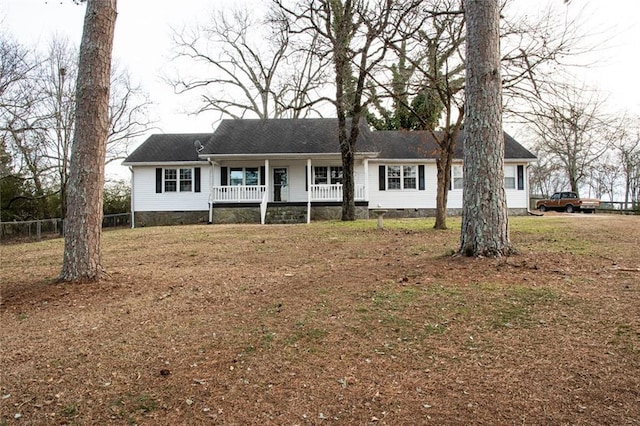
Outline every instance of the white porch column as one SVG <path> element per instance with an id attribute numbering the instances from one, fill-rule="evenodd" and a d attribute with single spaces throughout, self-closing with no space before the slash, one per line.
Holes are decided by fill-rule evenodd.
<path id="1" fill-rule="evenodd" d="M 215 171 L 215 163 L 209 159 L 209 166 L 210 164 L 209 173 L 209 180 L 210 178 L 209 185 L 209 218 L 208 223 L 213 225 L 213 191 Z"/>
<path id="2" fill-rule="evenodd" d="M 266 181 L 261 184 L 265 185 L 265 189 L 267 196 L 267 201 L 268 201 L 270 193 L 270 192 L 269 184 L 270 180 L 269 160 L 265 159 L 264 165 L 265 169 L 265 180 Z"/>
<path id="3" fill-rule="evenodd" d="M 369 174 L 368 163 L 368 159 L 363 159 L 364 175 L 364 193 L 365 201 L 369 202 Z"/>
<path id="4" fill-rule="evenodd" d="M 311 158 L 307 159 L 307 171 L 306 169 L 307 177 L 307 181 L 308 187 L 306 188 L 307 190 L 307 224 L 309 224 L 311 220 L 311 199 L 312 171 Z"/>

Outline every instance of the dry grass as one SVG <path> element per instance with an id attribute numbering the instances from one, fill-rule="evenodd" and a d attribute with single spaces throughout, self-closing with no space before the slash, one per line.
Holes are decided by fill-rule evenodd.
<path id="1" fill-rule="evenodd" d="M 640 424 L 640 271 L 640 217 L 560 214 L 511 219 L 512 239 L 522 254 L 503 260 L 454 258 L 447 255 L 457 247 L 459 223 L 451 218 L 452 231 L 434 231 L 430 220 L 385 221 L 387 229 L 377 232 L 374 221 L 284 226 L 191 226 L 112 231 L 104 234 L 104 264 L 111 278 L 96 285 L 53 285 L 62 259 L 62 240 L 0 247 L 2 265 L 0 424 L 370 424 L 408 425 L 423 424 Z"/>

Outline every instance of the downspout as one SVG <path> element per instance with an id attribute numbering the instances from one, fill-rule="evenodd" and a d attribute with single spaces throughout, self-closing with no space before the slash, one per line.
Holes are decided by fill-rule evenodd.
<path id="1" fill-rule="evenodd" d="M 130 203 L 131 217 L 130 219 L 131 229 L 135 228 L 135 215 L 134 204 L 135 206 L 134 199 L 134 170 L 132 166 L 130 166 L 129 169 L 131 173 L 131 192 Z"/>

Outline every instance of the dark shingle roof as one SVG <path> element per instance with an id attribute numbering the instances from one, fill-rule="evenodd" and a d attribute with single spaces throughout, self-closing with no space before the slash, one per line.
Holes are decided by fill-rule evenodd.
<path id="1" fill-rule="evenodd" d="M 380 153 L 378 157 L 385 159 L 404 159 L 435 158 L 438 151 L 438 145 L 429 131 L 373 131 L 370 136 L 370 140 Z M 536 157 L 508 134 L 504 132 L 505 142 L 505 159 L 535 159 Z M 464 133 L 460 132 L 457 136 L 454 158 L 459 159 L 463 158 Z M 436 132 L 436 136 L 441 137 L 443 132 Z"/>
<path id="2" fill-rule="evenodd" d="M 186 134 L 156 134 L 151 136 L 125 160 L 125 164 L 136 163 L 199 161 L 195 141 L 199 140 L 204 147 L 200 153 L 204 156 L 209 155 L 310 154 L 339 154 L 338 129 L 338 120 L 334 118 L 321 118 L 317 119 L 263 119 L 223 120 L 214 133 Z M 358 152 L 379 152 L 378 159 L 406 159 L 435 158 L 438 146 L 429 131 L 370 131 L 365 123 L 360 122 L 360 137 L 356 146 Z M 534 155 L 516 141 L 509 135 L 505 133 L 505 159 L 536 159 Z M 456 144 L 455 158 L 463 159 L 463 134 L 459 133 Z"/>
<path id="3" fill-rule="evenodd" d="M 193 134 L 156 134 L 152 135 L 140 146 L 125 159 L 124 164 L 131 163 L 175 162 L 190 161 L 199 161 L 198 152 L 194 142 L 200 141 L 204 146 L 213 134 L 210 133 L 195 133 Z"/>
<path id="4" fill-rule="evenodd" d="M 314 118 L 312 119 L 275 119 L 263 120 L 259 119 L 223 120 L 203 150 L 203 154 L 235 155 L 250 154 L 283 154 L 290 153 L 313 154 L 335 154 L 340 152 L 338 137 L 338 120 L 334 118 Z M 357 144 L 359 152 L 366 146 L 367 137 L 370 132 L 365 124 L 360 124 L 360 137 Z"/>

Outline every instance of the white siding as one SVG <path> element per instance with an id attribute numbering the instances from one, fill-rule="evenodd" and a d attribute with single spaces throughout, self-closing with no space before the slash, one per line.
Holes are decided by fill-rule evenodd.
<path id="1" fill-rule="evenodd" d="M 380 190 L 379 183 L 379 166 L 388 164 L 399 165 L 414 165 L 419 166 L 421 163 L 407 161 L 402 163 L 395 162 L 391 163 L 379 162 L 370 160 L 368 181 L 369 189 L 369 207 L 374 208 L 402 209 L 405 208 L 435 208 L 437 174 L 435 164 L 426 164 L 422 163 L 425 167 L 425 190 L 414 189 L 404 190 Z"/>
<path id="2" fill-rule="evenodd" d="M 369 204 L 371 208 L 386 208 L 391 209 L 414 208 L 425 208 L 436 209 L 437 171 L 435 163 L 425 163 L 425 190 L 379 190 L 379 166 L 388 164 L 419 165 L 420 163 L 407 161 L 402 163 L 394 162 L 375 161 L 369 160 Z M 528 177 L 525 171 L 525 190 L 512 189 L 506 190 L 507 204 L 509 208 L 528 208 Z M 463 189 L 449 189 L 447 208 L 452 209 L 462 208 L 463 198 Z M 526 164 L 518 163 L 507 163 L 514 165 L 523 165 L 526 171 Z"/>
<path id="3" fill-rule="evenodd" d="M 296 202 L 306 202 L 308 198 L 308 193 L 306 187 L 306 170 L 307 160 L 299 160 L 295 159 L 285 160 L 274 160 L 269 160 L 269 175 L 268 179 L 269 183 L 269 201 L 273 201 L 273 168 L 287 168 L 289 186 L 288 184 L 286 199 L 284 199 L 285 195 L 283 193 L 283 201 Z M 214 167 L 213 178 L 213 185 L 220 185 L 220 167 L 261 167 L 265 165 L 265 161 L 225 161 Z M 355 184 L 364 184 L 364 171 L 362 161 L 356 161 L 355 166 Z M 337 160 L 312 160 L 312 166 L 341 166 L 341 162 L 338 158 Z"/>
<path id="4" fill-rule="evenodd" d="M 210 189 L 214 185 L 220 185 L 220 167 L 264 167 L 264 161 L 227 161 L 213 167 L 203 164 L 188 166 L 184 165 L 168 166 L 172 168 L 201 167 L 201 192 L 182 192 L 156 193 L 156 166 L 133 166 L 132 192 L 135 211 L 199 211 L 208 210 Z M 379 190 L 379 166 L 387 164 L 420 165 L 416 162 L 392 163 L 376 160 L 368 160 L 368 182 L 365 182 L 365 174 L 362 161 L 355 161 L 355 185 L 368 184 L 369 202 L 370 208 L 408 209 L 417 208 L 434 209 L 436 205 L 437 170 L 434 163 L 422 163 L 425 167 L 425 190 Z M 305 172 L 306 160 L 269 160 L 269 200 L 273 200 L 273 168 L 284 167 L 288 169 L 289 184 L 287 201 L 296 202 L 307 201 Z M 528 185 L 527 166 L 523 163 L 509 163 L 524 166 L 525 174 L 524 180 L 525 190 L 510 189 L 506 190 L 508 208 L 528 208 Z M 462 208 L 462 190 L 454 190 L 448 192 L 448 208 Z M 312 161 L 312 166 L 338 166 L 341 162 L 337 161 Z"/>
<path id="5" fill-rule="evenodd" d="M 206 165 L 189 166 L 185 165 L 178 166 L 167 166 L 164 168 L 178 168 L 201 167 L 201 192 L 170 192 L 156 193 L 156 167 L 148 166 L 139 166 L 133 167 L 132 188 L 133 205 L 134 211 L 205 211 L 209 209 L 208 203 L 211 183 L 210 182 L 210 167 Z"/>

